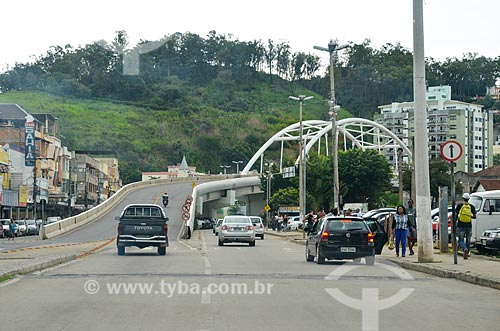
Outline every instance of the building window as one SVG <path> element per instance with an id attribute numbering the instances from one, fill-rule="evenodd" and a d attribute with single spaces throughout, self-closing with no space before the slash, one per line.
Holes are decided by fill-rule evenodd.
<path id="1" fill-rule="evenodd" d="M 450 139 L 456 139 L 457 135 L 455 134 L 451 134 L 450 137 Z"/>
<path id="2" fill-rule="evenodd" d="M 456 120 L 457 118 L 457 116 L 455 115 L 450 115 L 449 118 L 451 120 Z"/>
<path id="3" fill-rule="evenodd" d="M 457 125 L 450 125 L 450 130 L 456 130 L 457 129 Z"/>

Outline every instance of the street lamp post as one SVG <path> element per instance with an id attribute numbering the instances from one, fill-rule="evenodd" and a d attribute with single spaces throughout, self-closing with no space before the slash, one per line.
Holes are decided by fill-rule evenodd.
<path id="1" fill-rule="evenodd" d="M 230 165 L 220 165 L 220 168 L 222 168 L 224 172 L 224 175 L 228 174 L 227 173 L 227 169 L 231 167 Z"/>
<path id="2" fill-rule="evenodd" d="M 303 101 L 308 100 L 313 98 L 313 96 L 307 96 L 301 95 L 297 97 L 289 96 L 290 100 L 299 101 L 299 214 L 301 219 L 303 219 L 305 212 L 305 187 L 304 178 L 305 180 L 304 155 L 303 130 L 302 111 Z"/>
<path id="3" fill-rule="evenodd" d="M 334 82 L 334 58 L 335 52 L 344 49 L 350 45 L 345 45 L 339 46 L 336 41 L 330 40 L 327 48 L 316 46 L 312 47 L 315 49 L 328 52 L 330 57 L 330 68 L 329 72 L 330 80 L 330 90 L 329 113 L 331 117 L 332 125 L 332 151 L 334 179 L 334 207 L 340 210 L 339 189 L 338 162 L 338 150 L 337 127 L 336 123 L 338 111 L 340 108 L 336 103 L 335 91 Z"/>
<path id="4" fill-rule="evenodd" d="M 232 161 L 232 163 L 236 164 L 236 174 L 239 174 L 239 164 L 241 164 L 244 162 L 242 161 Z"/>
<path id="5" fill-rule="evenodd" d="M 269 163 L 269 169 L 267 175 L 267 202 L 266 206 L 269 206 L 271 195 L 271 189 L 272 173 L 271 171 L 273 163 Z M 270 214 L 270 210 L 267 210 L 267 216 L 266 225 L 267 229 L 269 228 Z"/>

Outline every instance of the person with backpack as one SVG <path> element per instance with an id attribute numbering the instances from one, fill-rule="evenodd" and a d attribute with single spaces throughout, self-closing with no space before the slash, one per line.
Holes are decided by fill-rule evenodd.
<path id="1" fill-rule="evenodd" d="M 472 229 L 472 224 L 471 220 L 476 218 L 476 211 L 474 206 L 468 203 L 470 196 L 468 193 L 464 193 L 463 198 L 464 202 L 457 205 L 455 211 L 456 218 L 457 224 L 457 230 L 460 248 L 462 249 L 463 253 L 463 258 L 468 259 L 470 252 L 470 241 Z"/>

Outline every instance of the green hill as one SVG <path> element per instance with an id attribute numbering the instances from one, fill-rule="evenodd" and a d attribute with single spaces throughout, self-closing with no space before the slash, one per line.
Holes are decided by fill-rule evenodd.
<path id="1" fill-rule="evenodd" d="M 119 102 L 70 98 L 53 95 L 45 92 L 25 91 L 0 94 L 0 103 L 16 103 L 30 113 L 50 113 L 58 118 L 60 138 L 65 146 L 73 150 L 115 151 L 120 163 L 120 167 L 124 180 L 129 181 L 139 180 L 141 171 L 165 171 L 168 165 L 177 164 L 185 154 L 189 164 L 196 166 L 200 171 L 219 173 L 221 164 L 231 164 L 232 160 L 248 160 L 266 140 L 281 129 L 299 120 L 299 108 L 297 103 L 288 99 L 289 93 L 277 83 L 271 88 L 266 88 L 265 84 L 259 85 L 250 91 L 238 92 L 234 99 L 247 105 L 250 110 L 243 112 L 229 112 L 204 103 L 203 100 L 206 94 L 221 92 L 207 88 L 204 94 L 190 96 L 186 102 L 167 109 L 152 109 L 145 106 L 126 104 Z M 328 104 L 318 95 L 305 90 L 297 90 L 297 94 L 314 95 L 315 99 L 308 101 L 303 108 L 303 119 L 327 119 Z"/>

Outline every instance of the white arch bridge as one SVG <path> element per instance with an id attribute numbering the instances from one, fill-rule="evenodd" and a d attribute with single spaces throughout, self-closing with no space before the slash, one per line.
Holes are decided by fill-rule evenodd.
<path id="1" fill-rule="evenodd" d="M 343 135 L 344 151 L 349 148 L 348 142 L 353 147 L 362 148 L 360 149 L 392 150 L 396 154 L 398 149 L 402 149 L 404 156 L 411 160 L 412 154 L 406 145 L 392 132 L 382 125 L 370 120 L 359 118 L 349 118 L 337 121 L 337 135 Z M 317 145 L 317 154 L 322 153 L 329 154 L 328 146 L 328 136 L 332 129 L 332 121 L 308 120 L 302 122 L 302 134 L 305 147 L 305 154 L 307 155 L 312 147 Z M 281 143 L 281 150 L 279 166 L 280 173 L 282 168 L 284 145 L 287 141 L 300 141 L 300 123 L 295 123 L 280 131 L 273 136 L 264 144 L 260 148 L 249 161 L 242 171 L 242 175 L 248 174 L 257 161 L 260 159 L 260 173 L 263 173 L 264 155 L 267 149 L 275 143 Z M 297 157 L 297 165 L 299 157 Z"/>

